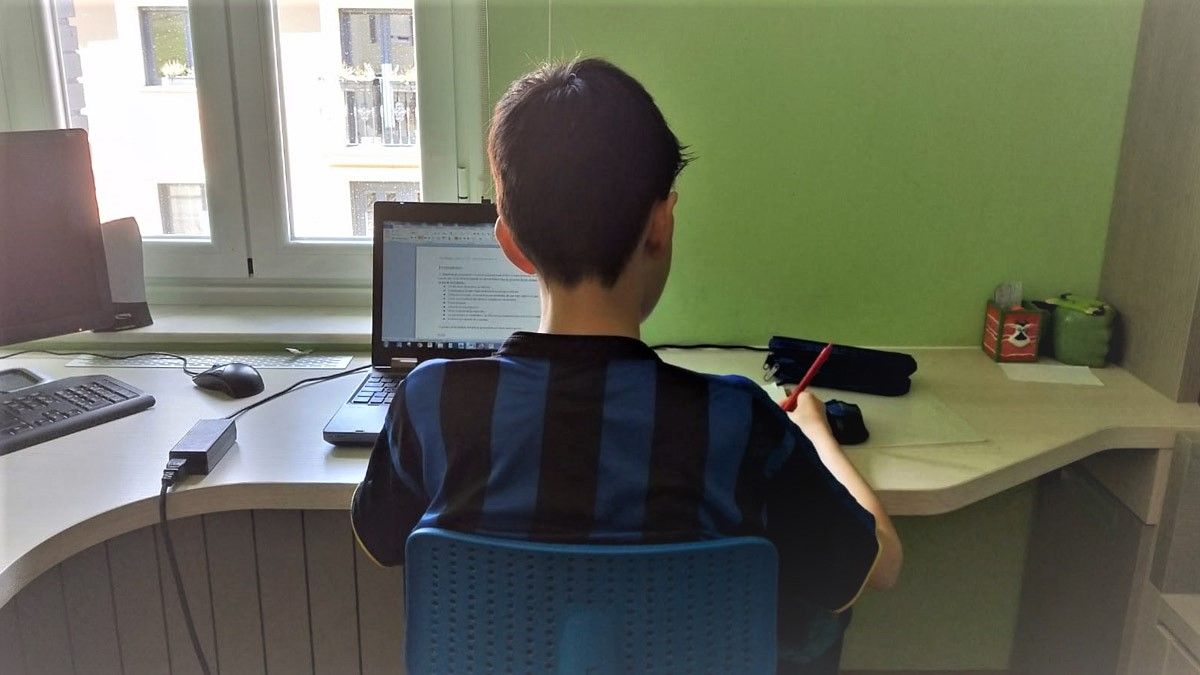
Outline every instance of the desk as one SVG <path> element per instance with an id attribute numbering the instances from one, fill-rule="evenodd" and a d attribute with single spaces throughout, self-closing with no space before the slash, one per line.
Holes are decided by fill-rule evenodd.
<path id="1" fill-rule="evenodd" d="M 1106 386 L 1088 387 L 1010 382 L 977 348 L 910 350 L 920 365 L 913 386 L 928 389 L 987 440 L 966 444 L 915 445 L 881 449 L 847 449 L 850 457 L 894 515 L 935 515 L 957 510 L 1100 451 L 1118 448 L 1170 448 L 1179 430 L 1200 430 L 1200 406 L 1172 403 L 1118 367 L 1095 371 Z M 0 607 L 40 574 L 90 546 L 154 523 L 161 472 L 168 450 L 198 418 L 223 416 L 255 399 L 233 401 L 197 389 L 177 370 L 120 368 L 105 371 L 156 395 L 158 403 L 154 409 L 0 458 Z M 353 489 L 364 473 L 368 449 L 331 447 L 320 438 L 322 426 L 358 383 L 357 375 L 301 389 L 253 411 L 238 422 L 239 441 L 210 476 L 188 478 L 170 498 L 170 517 L 255 509 L 347 509 Z M 733 351 L 664 352 L 664 359 L 702 371 L 742 373 L 760 379 L 762 354 Z M 79 374 L 80 369 L 65 368 L 66 358 L 18 358 L 19 364 L 53 377 Z M 267 392 L 276 391 L 315 371 L 263 370 Z"/>

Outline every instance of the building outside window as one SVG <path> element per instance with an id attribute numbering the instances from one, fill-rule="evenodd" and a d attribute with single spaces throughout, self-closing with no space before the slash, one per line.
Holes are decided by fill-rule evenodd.
<path id="1" fill-rule="evenodd" d="M 412 10 L 340 9 L 338 13 L 342 64 L 340 81 L 346 108 L 346 144 L 351 147 L 364 143 L 379 143 L 390 146 L 414 146 L 417 140 L 416 78 Z"/>
<path id="2" fill-rule="evenodd" d="M 158 192 L 163 234 L 174 235 L 208 237 L 209 220 L 205 188 L 203 183 L 171 183 L 158 185 Z"/>
<path id="3" fill-rule="evenodd" d="M 194 66 L 192 40 L 189 15 L 187 8 L 141 7 L 139 11 L 145 81 L 149 87 L 181 81 L 194 82 Z"/>
<path id="4" fill-rule="evenodd" d="M 373 207 L 376 202 L 385 201 L 404 201 L 408 202 L 420 200 L 420 184 L 416 182 L 368 182 L 352 181 L 350 184 L 353 237 L 372 237 L 373 229 Z"/>

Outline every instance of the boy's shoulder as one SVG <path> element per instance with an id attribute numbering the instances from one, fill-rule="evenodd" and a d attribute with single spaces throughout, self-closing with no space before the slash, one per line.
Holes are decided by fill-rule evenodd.
<path id="1" fill-rule="evenodd" d="M 405 379 L 419 378 L 435 376 L 442 373 L 448 368 L 468 368 L 483 366 L 494 363 L 498 360 L 495 356 L 483 356 L 485 357 L 461 358 L 452 359 L 446 358 L 431 358 L 422 361 L 409 372 Z"/>
<path id="2" fill-rule="evenodd" d="M 661 367 L 679 377 L 691 379 L 699 386 L 707 387 L 710 397 L 714 392 L 728 396 L 748 397 L 755 407 L 765 406 L 769 409 L 778 409 L 778 405 L 772 400 L 768 392 L 751 378 L 736 374 L 718 374 L 706 373 L 692 370 L 663 362 Z"/>
<path id="3" fill-rule="evenodd" d="M 495 360 L 490 357 L 459 359 L 433 358 L 422 361 L 402 379 L 401 387 L 410 395 L 424 393 L 436 394 L 440 389 L 447 371 L 452 368 L 459 373 L 481 368 L 487 368 L 489 363 Z"/>
<path id="4" fill-rule="evenodd" d="M 667 380 L 685 390 L 693 390 L 698 394 L 743 397 L 749 398 L 753 407 L 766 409 L 785 417 L 765 389 L 749 377 L 735 374 L 715 374 L 696 371 L 662 361 L 644 362 L 640 362 L 641 367 L 623 369 L 621 377 L 653 379 L 657 386 L 667 386 Z M 469 359 L 431 359 L 421 362 L 404 380 L 408 389 L 428 389 L 430 385 L 438 387 L 450 368 L 469 375 L 470 371 L 489 371 L 507 365 L 511 365 L 523 359 L 504 356 L 489 356 Z M 597 366 L 611 365 L 620 361 L 598 362 Z"/>

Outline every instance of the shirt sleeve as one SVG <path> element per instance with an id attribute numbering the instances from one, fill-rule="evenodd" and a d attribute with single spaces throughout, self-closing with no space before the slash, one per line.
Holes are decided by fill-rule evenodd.
<path id="1" fill-rule="evenodd" d="M 397 392 L 383 429 L 372 451 L 364 479 L 357 487 L 352 499 L 351 516 L 353 529 L 358 542 L 369 556 L 378 564 L 388 566 L 403 564 L 406 539 L 423 515 L 428 505 L 428 499 L 421 481 L 421 459 L 420 445 L 407 414 L 404 398 L 404 388 L 402 383 Z"/>
<path id="2" fill-rule="evenodd" d="M 811 442 L 775 403 L 770 401 L 779 441 L 763 465 L 766 494 L 766 535 L 776 547 L 779 557 L 781 598 L 799 597 L 831 611 L 842 611 L 857 599 L 880 553 L 874 518 L 824 466 Z"/>

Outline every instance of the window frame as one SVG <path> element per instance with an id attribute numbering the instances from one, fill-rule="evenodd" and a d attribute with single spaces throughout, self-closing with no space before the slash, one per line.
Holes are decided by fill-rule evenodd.
<path id="1" fill-rule="evenodd" d="M 201 133 L 210 217 L 210 237 L 206 239 L 181 237 L 143 237 L 144 267 L 147 279 L 186 279 L 188 285 L 199 286 L 218 279 L 222 282 L 246 278 L 247 249 L 236 153 L 221 152 L 221 139 L 232 137 L 233 119 L 232 92 L 223 3 L 198 2 L 178 5 L 189 9 L 195 62 L 206 74 L 196 80 L 200 118 L 207 121 Z M 15 72 L 20 78 L 6 77 L 0 93 L 0 105 L 11 113 L 0 130 L 28 130 L 66 127 L 70 112 L 66 92 L 73 85 L 66 82 L 59 41 L 59 6 L 52 0 L 14 0 L 0 5 L 0 64 L 11 64 L 6 76 Z M 167 6 L 167 0 L 154 0 L 154 6 Z"/>
<path id="2" fill-rule="evenodd" d="M 231 8 L 234 61 L 247 65 L 247 76 L 238 78 L 237 100 L 246 168 L 247 209 L 250 221 L 259 225 L 248 230 L 257 279 L 370 283 L 372 265 L 370 237 L 357 241 L 291 240 L 289 205 L 286 201 L 287 175 L 284 115 L 281 99 L 275 3 L 260 0 Z M 472 55 L 477 64 L 481 61 L 478 39 L 482 4 L 477 0 L 414 0 L 413 15 L 417 60 L 422 199 L 428 201 L 478 201 L 484 194 L 467 186 L 459 195 L 459 166 L 475 172 L 483 170 L 482 125 L 476 138 L 479 146 L 474 165 L 467 163 L 472 149 L 459 146 L 458 117 L 483 108 L 478 64 L 473 97 L 460 95 L 456 87 L 444 87 L 442 83 L 455 81 L 455 39 L 475 46 Z M 358 0 L 354 9 L 392 9 L 386 0 Z"/>
<path id="3" fill-rule="evenodd" d="M 186 4 L 189 14 L 204 157 L 211 240 L 152 236 L 143 239 L 148 285 L 164 287 L 174 302 L 192 295 L 206 300 L 275 297 L 295 303 L 296 286 L 361 289 L 369 285 L 372 265 L 370 237 L 360 241 L 291 240 L 285 188 L 286 177 L 274 0 L 189 0 Z M 422 198 L 429 201 L 478 201 L 487 195 L 490 184 L 484 156 L 484 80 L 486 48 L 482 43 L 485 0 L 414 0 L 413 25 L 416 45 Z M 10 0 L 0 4 L 0 58 L 9 68 L 0 66 L 0 130 L 64 127 L 68 115 L 58 39 L 56 0 Z M 384 0 L 363 0 L 352 8 L 392 9 Z M 148 0 L 140 8 L 169 8 L 181 0 Z"/>
<path id="4" fill-rule="evenodd" d="M 0 130 L 31 130 L 61 126 L 61 104 L 56 98 L 63 87 L 58 81 L 57 60 L 53 55 L 55 43 L 47 40 L 48 12 L 47 6 L 38 0 L 10 0 L 0 3 Z"/>

